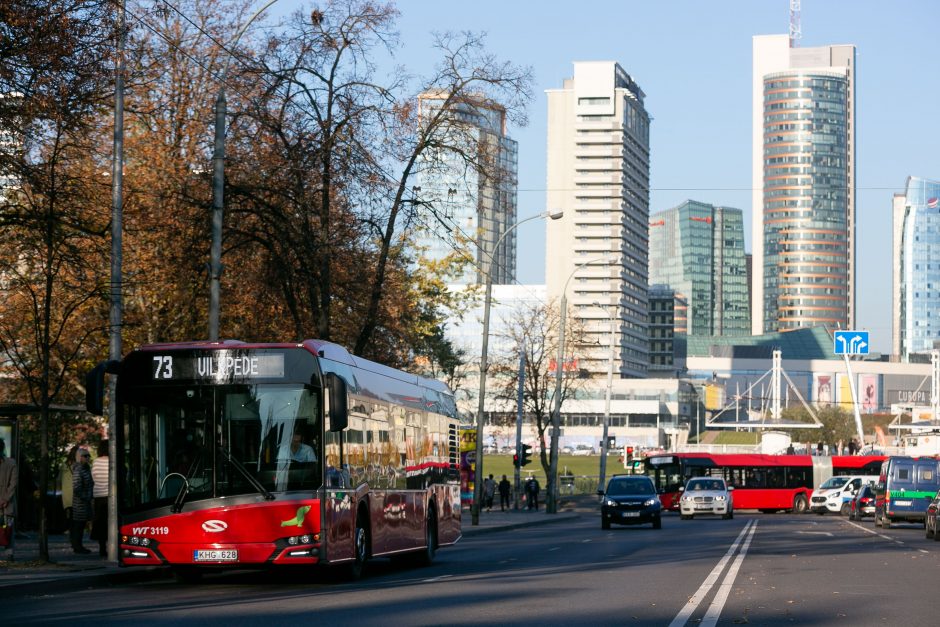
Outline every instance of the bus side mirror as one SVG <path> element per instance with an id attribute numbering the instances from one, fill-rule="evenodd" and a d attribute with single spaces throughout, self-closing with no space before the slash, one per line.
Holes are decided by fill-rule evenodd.
<path id="1" fill-rule="evenodd" d="M 114 374 L 118 373 L 120 362 L 114 360 L 102 361 L 86 374 L 85 390 L 86 402 L 86 411 L 93 415 L 99 416 L 103 415 L 104 390 L 104 377 L 105 373 Z"/>
<path id="2" fill-rule="evenodd" d="M 334 373 L 330 372 L 325 375 L 326 388 L 329 390 L 329 402 L 330 432 L 339 432 L 345 430 L 348 424 L 348 395 L 346 381 Z"/>

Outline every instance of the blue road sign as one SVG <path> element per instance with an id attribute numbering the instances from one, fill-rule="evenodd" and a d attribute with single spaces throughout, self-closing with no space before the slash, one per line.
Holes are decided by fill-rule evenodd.
<path id="1" fill-rule="evenodd" d="M 839 355 L 865 355 L 869 354 L 869 331 L 843 330 L 834 332 L 834 354 Z"/>

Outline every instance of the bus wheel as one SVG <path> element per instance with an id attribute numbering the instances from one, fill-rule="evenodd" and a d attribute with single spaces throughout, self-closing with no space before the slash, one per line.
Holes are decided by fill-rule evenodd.
<path id="1" fill-rule="evenodd" d="M 429 503 L 427 509 L 425 539 L 426 541 L 426 547 L 419 555 L 418 564 L 422 566 L 427 566 L 432 564 L 435 558 L 438 543 L 436 515 L 433 503 Z"/>
<path id="2" fill-rule="evenodd" d="M 356 523 L 354 531 L 354 560 L 348 567 L 347 575 L 349 580 L 355 581 L 361 579 L 368 556 L 368 535 L 365 514 L 361 510 L 356 519 Z"/>
<path id="3" fill-rule="evenodd" d="M 794 498 L 793 507 L 793 513 L 799 514 L 803 514 L 807 512 L 808 508 L 808 504 L 805 495 L 800 494 Z"/>

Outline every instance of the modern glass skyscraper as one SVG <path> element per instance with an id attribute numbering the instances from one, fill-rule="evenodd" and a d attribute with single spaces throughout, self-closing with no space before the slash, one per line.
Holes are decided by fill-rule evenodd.
<path id="1" fill-rule="evenodd" d="M 908 178 L 905 193 L 894 196 L 894 281 L 893 316 L 894 353 L 900 355 L 904 362 L 914 353 L 923 353 L 933 349 L 935 342 L 940 342 L 940 182 L 912 176 Z"/>
<path id="2" fill-rule="evenodd" d="M 433 259 L 442 259 L 459 249 L 475 261 L 455 282 L 466 284 L 483 283 L 484 260 L 491 257 L 491 271 L 494 285 L 514 283 L 516 274 L 516 244 L 515 231 L 506 236 L 497 251 L 493 250 L 498 239 L 515 224 L 517 213 L 517 143 L 506 135 L 506 111 L 488 101 L 464 100 L 455 104 L 450 128 L 445 131 L 447 147 L 426 151 L 418 165 L 418 171 L 412 191 L 420 207 L 421 229 L 428 235 L 420 242 L 427 247 L 426 255 Z M 426 92 L 419 95 L 419 124 L 441 109 L 445 96 L 438 92 Z"/>
<path id="3" fill-rule="evenodd" d="M 564 218 L 547 222 L 546 259 L 546 283 L 549 298 L 559 299 L 565 290 L 571 315 L 583 320 L 588 337 L 580 361 L 592 376 L 606 376 L 609 354 L 610 308 L 616 308 L 615 369 L 623 377 L 646 377 L 649 359 L 647 284 L 649 197 L 649 116 L 644 107 L 645 93 L 617 62 L 574 62 L 574 75 L 559 89 L 548 89 L 547 180 L 546 210 L 563 209 Z"/>
<path id="4" fill-rule="evenodd" d="M 753 286 L 752 333 L 757 334 L 807 327 L 853 328 L 855 316 L 855 163 L 854 152 L 855 106 L 855 47 L 850 45 L 790 49 L 788 35 L 755 36 L 753 42 Z"/>
<path id="5" fill-rule="evenodd" d="M 696 201 L 690 200 L 678 206 L 651 216 L 649 242 L 649 283 L 667 285 L 687 299 L 688 313 L 687 333 L 691 335 L 726 336 L 742 336 L 750 334 L 750 315 L 748 307 L 748 291 L 743 232 L 743 212 L 739 209 L 716 206 Z"/>

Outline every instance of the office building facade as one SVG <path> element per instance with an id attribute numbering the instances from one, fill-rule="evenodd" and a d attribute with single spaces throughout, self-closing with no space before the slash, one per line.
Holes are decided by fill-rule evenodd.
<path id="1" fill-rule="evenodd" d="M 644 107 L 645 93 L 617 62 L 574 62 L 574 74 L 560 88 L 547 90 L 548 104 L 546 209 L 564 209 L 564 218 L 547 222 L 546 259 L 546 285 L 549 298 L 558 301 L 566 293 L 569 315 L 581 320 L 589 336 L 579 360 L 591 376 L 605 377 L 609 355 L 611 316 L 615 321 L 615 372 L 624 377 L 646 377 L 649 363 L 648 312 L 649 127 L 650 117 Z"/>
<path id="2" fill-rule="evenodd" d="M 513 231 L 504 237 L 497 251 L 494 244 L 517 222 L 517 142 L 508 137 L 506 131 L 506 110 L 487 101 L 465 99 L 454 104 L 444 130 L 448 147 L 426 151 L 420 158 L 412 191 L 418 208 L 420 240 L 427 258 L 440 260 L 456 253 L 471 261 L 455 282 L 469 284 L 486 282 L 483 273 L 489 261 L 494 285 L 514 283 L 516 275 L 516 235 Z M 424 124 L 440 111 L 446 95 L 437 92 L 424 92 L 418 96 L 419 122 Z M 462 153 L 473 155 L 473 163 L 469 162 Z"/>
<path id="3" fill-rule="evenodd" d="M 855 46 L 845 45 L 790 49 L 787 34 L 753 37 L 753 135 L 752 139 L 753 233 L 752 333 L 757 334 L 808 327 L 853 328 L 855 319 L 855 226 Z"/>
<path id="4" fill-rule="evenodd" d="M 689 200 L 676 207 L 651 216 L 649 236 L 649 283 L 668 285 L 687 299 L 688 307 L 687 333 L 691 335 L 726 336 L 749 336 L 751 323 L 748 305 L 748 289 L 743 230 L 743 213 L 740 209 L 724 207 Z"/>
<path id="5" fill-rule="evenodd" d="M 908 178 L 904 194 L 895 194 L 893 201 L 893 353 L 906 362 L 912 354 L 930 352 L 940 341 L 940 182 L 912 176 Z"/>

